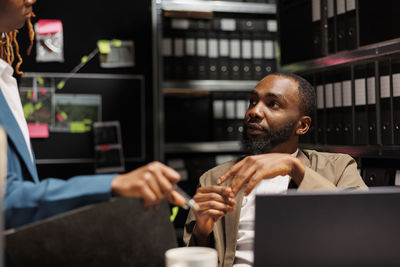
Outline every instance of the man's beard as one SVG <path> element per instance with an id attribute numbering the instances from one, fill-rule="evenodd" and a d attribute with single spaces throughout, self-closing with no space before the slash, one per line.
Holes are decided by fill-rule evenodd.
<path id="1" fill-rule="evenodd" d="M 242 149 L 246 154 L 250 154 L 252 155 L 269 153 L 272 149 L 278 145 L 288 141 L 291 137 L 296 121 L 293 121 L 288 123 L 276 131 L 272 133 L 268 127 L 261 126 L 266 134 L 260 137 L 255 137 L 249 138 L 247 134 L 247 129 L 249 128 L 245 122 L 244 129 L 241 142 Z"/>

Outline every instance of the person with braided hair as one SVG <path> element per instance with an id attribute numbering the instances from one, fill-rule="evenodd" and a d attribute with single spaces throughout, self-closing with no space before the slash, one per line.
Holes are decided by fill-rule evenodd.
<path id="1" fill-rule="evenodd" d="M 24 115 L 16 81 L 13 75 L 13 70 L 12 66 L 17 59 L 15 68 L 17 74 L 22 74 L 20 68 L 22 61 L 17 40 L 18 29 L 24 26 L 26 21 L 29 28 L 31 45 L 28 51 L 29 54 L 35 36 L 30 19 L 33 15 L 32 7 L 36 0 L 0 0 L 0 124 L 6 131 L 8 136 L 7 157 L 7 179 L 4 203 L 5 222 L 6 228 L 16 227 L 89 204 L 105 201 L 113 196 L 125 196 L 142 198 L 146 206 L 158 204 L 162 199 L 166 198 L 178 205 L 185 205 L 185 199 L 173 189 L 173 185 L 179 181 L 180 175 L 173 169 L 159 162 L 153 162 L 128 173 L 120 174 L 78 176 L 65 180 L 50 178 L 39 181 L 35 164 L 35 160 L 30 141 L 27 124 Z"/>

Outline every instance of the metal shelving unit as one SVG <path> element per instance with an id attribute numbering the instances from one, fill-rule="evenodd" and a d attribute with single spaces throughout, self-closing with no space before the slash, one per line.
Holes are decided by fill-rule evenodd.
<path id="1" fill-rule="evenodd" d="M 240 141 L 218 141 L 214 142 L 207 142 L 185 143 L 167 143 L 164 150 L 168 153 L 222 153 L 239 152 L 241 151 L 240 146 Z"/>
<path id="2" fill-rule="evenodd" d="M 348 63 L 354 63 L 358 61 L 372 59 L 383 56 L 395 54 L 400 52 L 400 38 L 391 40 L 362 47 L 354 50 L 341 52 L 321 58 L 285 65 L 280 68 L 284 71 L 291 72 L 310 72 L 319 70 L 324 68 L 331 67 Z"/>
<path id="3" fill-rule="evenodd" d="M 212 1 L 190 0 L 170 0 L 164 1 L 158 0 L 162 10 L 167 11 L 194 12 L 215 12 L 238 13 L 261 14 L 276 14 L 276 4 L 251 3 L 234 2 L 222 1 Z"/>
<path id="4" fill-rule="evenodd" d="M 249 80 L 247 81 L 243 81 L 237 80 L 238 81 L 226 80 L 178 80 L 176 81 L 165 81 L 163 84 L 164 89 L 192 89 L 212 91 L 240 91 L 251 90 L 256 86 L 259 81 L 253 81 Z"/>

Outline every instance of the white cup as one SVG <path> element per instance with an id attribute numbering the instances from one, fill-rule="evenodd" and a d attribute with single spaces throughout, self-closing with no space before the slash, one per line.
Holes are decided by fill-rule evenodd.
<path id="1" fill-rule="evenodd" d="M 167 250 L 165 254 L 166 262 L 166 267 L 218 267 L 218 258 L 216 249 L 205 247 L 182 247 L 180 248 L 176 248 Z"/>

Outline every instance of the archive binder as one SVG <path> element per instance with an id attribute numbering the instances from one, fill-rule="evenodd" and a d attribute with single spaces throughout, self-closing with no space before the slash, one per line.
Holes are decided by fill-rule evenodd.
<path id="1" fill-rule="evenodd" d="M 327 0 L 327 10 L 328 30 L 328 54 L 332 54 L 336 52 L 336 44 L 337 46 L 336 37 L 336 25 L 335 6 L 335 0 Z"/>
<path id="2" fill-rule="evenodd" d="M 334 97 L 333 84 L 332 83 L 328 83 L 324 85 L 325 93 L 325 98 L 326 118 L 326 136 L 327 144 L 335 144 L 336 140 L 334 139 L 336 138 L 335 133 L 335 116 L 334 101 Z"/>
<path id="3" fill-rule="evenodd" d="M 357 77 L 354 82 L 355 86 L 355 138 L 355 144 L 362 145 L 368 143 L 368 124 L 367 101 L 367 89 L 366 84 L 365 73 L 359 73 L 361 74 Z"/>
<path id="4" fill-rule="evenodd" d="M 391 84 L 390 80 L 389 65 L 384 62 L 380 67 L 380 90 L 381 122 L 382 144 L 387 145 L 392 144 L 392 124 L 391 103 L 391 94 L 390 90 Z"/>
<path id="5" fill-rule="evenodd" d="M 343 132 L 344 144 L 347 145 L 352 145 L 353 143 L 353 129 L 352 108 L 353 103 L 352 90 L 352 85 L 351 80 L 345 80 L 342 82 L 343 102 Z"/>
<path id="6" fill-rule="evenodd" d="M 400 62 L 395 60 L 392 64 L 392 73 L 393 95 L 393 124 L 394 144 L 396 145 L 400 145 Z"/>
<path id="7" fill-rule="evenodd" d="M 241 51 L 242 61 L 241 68 L 242 79 L 245 80 L 250 80 L 254 77 L 252 72 L 253 68 L 252 45 L 251 35 L 250 34 L 242 33 L 241 44 Z"/>
<path id="8" fill-rule="evenodd" d="M 230 51 L 229 60 L 229 64 L 230 78 L 234 80 L 240 80 L 241 78 L 241 44 L 240 37 L 238 33 L 233 33 L 233 32 L 229 34 Z"/>
<path id="9" fill-rule="evenodd" d="M 317 139 L 319 144 L 325 144 L 326 142 L 325 137 L 326 121 L 325 117 L 324 90 L 324 85 L 321 84 L 316 86 L 317 104 Z"/>
<path id="10" fill-rule="evenodd" d="M 344 129 L 343 124 L 343 116 L 345 115 L 343 112 L 343 105 L 342 82 L 337 82 L 337 81 L 333 83 L 334 97 L 334 131 L 335 135 L 334 140 L 334 144 L 343 144 L 343 133 Z"/>
<path id="11" fill-rule="evenodd" d="M 313 58 L 317 58 L 322 56 L 322 33 L 321 28 L 322 30 L 321 23 L 321 0 L 312 0 L 312 44 Z"/>
<path id="12" fill-rule="evenodd" d="M 337 35 L 336 39 L 337 41 L 337 51 L 342 51 L 346 49 L 346 13 L 345 15 L 346 9 L 345 0 L 336 0 L 336 11 Z"/>
<path id="13" fill-rule="evenodd" d="M 208 34 L 208 38 L 207 43 L 208 41 L 208 72 L 207 79 L 215 80 L 219 78 L 218 71 L 218 62 L 219 54 L 217 34 L 214 32 L 212 32 Z"/>
<path id="14" fill-rule="evenodd" d="M 377 124 L 376 103 L 376 94 L 375 77 L 373 76 L 372 69 L 368 70 L 367 85 L 367 95 L 368 107 L 367 105 L 368 111 L 368 138 L 369 144 L 376 144 L 378 143 L 377 136 Z"/>
<path id="15" fill-rule="evenodd" d="M 356 0 L 346 0 L 346 12 L 345 17 L 346 17 L 345 21 L 346 25 L 346 46 L 347 50 L 357 49 L 358 45 L 358 35 L 356 9 Z"/>

